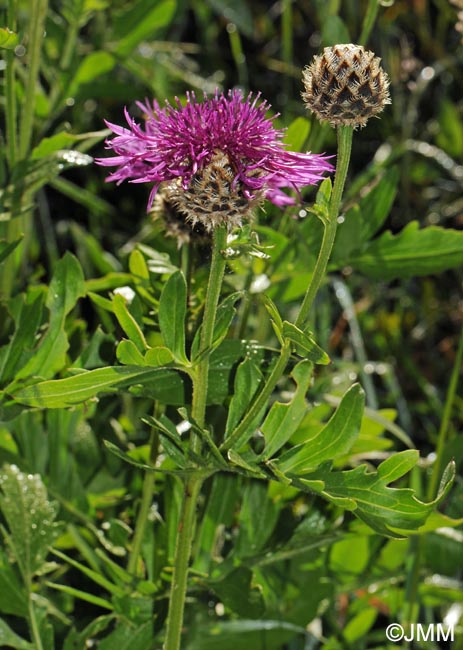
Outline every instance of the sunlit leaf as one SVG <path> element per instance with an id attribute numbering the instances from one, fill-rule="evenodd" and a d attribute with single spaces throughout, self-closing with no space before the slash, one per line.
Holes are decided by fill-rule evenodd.
<path id="1" fill-rule="evenodd" d="M 278 403 L 274 403 L 271 408 L 261 427 L 265 440 L 265 449 L 262 455 L 262 459 L 267 459 L 272 457 L 290 438 L 300 424 L 307 410 L 307 405 L 305 400 L 305 396 L 311 380 L 313 371 L 313 365 L 308 361 L 301 361 L 294 369 L 292 374 L 297 384 L 297 388 L 292 399 L 288 404 Z"/>
<path id="2" fill-rule="evenodd" d="M 310 131 L 311 122 L 307 118 L 299 116 L 293 120 L 286 130 L 284 137 L 285 142 L 292 151 L 302 151 Z"/>
<path id="3" fill-rule="evenodd" d="M 114 314 L 125 333 L 137 348 L 140 353 L 143 353 L 147 350 L 148 346 L 140 326 L 137 322 L 135 318 L 129 310 L 126 299 L 121 294 L 114 294 L 112 301 Z"/>
<path id="4" fill-rule="evenodd" d="M 37 146 L 31 151 L 31 159 L 40 159 L 61 150 L 68 149 L 78 140 L 78 136 L 65 132 L 61 132 L 52 136 L 43 138 Z"/>
<path id="5" fill-rule="evenodd" d="M 0 48 L 9 50 L 13 50 L 17 46 L 19 41 L 18 34 L 17 34 L 8 28 L 0 28 Z"/>
<path id="6" fill-rule="evenodd" d="M 19 390 L 14 393 L 14 399 L 20 403 L 43 408 L 63 408 L 84 402 L 95 397 L 101 393 L 112 392 L 122 389 L 126 389 L 136 384 L 145 384 L 153 395 L 162 401 L 168 400 L 164 403 L 183 404 L 182 398 L 177 397 L 179 391 L 184 391 L 181 380 L 175 371 L 162 368 L 155 368 L 132 366 L 113 366 L 87 371 L 64 379 L 44 381 Z"/>
<path id="7" fill-rule="evenodd" d="M 294 345 L 295 352 L 299 355 L 312 362 L 318 364 L 326 365 L 331 361 L 328 355 L 316 342 L 310 332 L 303 331 L 293 324 L 284 320 L 283 325 L 282 336 L 291 341 Z"/>
<path id="8" fill-rule="evenodd" d="M 281 471 L 301 475 L 314 469 L 326 461 L 330 461 L 346 453 L 351 448 L 359 433 L 364 404 L 364 393 L 359 384 L 355 384 L 347 391 L 335 412 L 325 426 L 305 439 L 302 443 L 290 449 L 278 459 L 277 465 Z"/>
<path id="9" fill-rule="evenodd" d="M 118 360 L 121 364 L 128 365 L 134 365 L 145 366 L 145 360 L 139 349 L 132 340 L 122 340 L 118 345 L 116 351 L 116 355 Z"/>
<path id="10" fill-rule="evenodd" d="M 311 480 L 322 480 L 324 487 L 319 489 L 315 484 L 310 485 L 303 479 L 302 484 L 342 507 L 342 500 L 347 500 L 346 506 L 352 503 L 355 514 L 377 532 L 386 536 L 401 538 L 410 530 L 415 530 L 421 527 L 437 504 L 442 500 L 449 489 L 453 480 L 455 470 L 450 467 L 444 472 L 444 478 L 438 498 L 430 503 L 419 501 L 412 489 L 406 488 L 393 488 L 388 486 L 388 482 L 397 480 L 415 464 L 419 455 L 416 450 L 408 450 L 395 454 L 379 465 L 378 471 L 369 472 L 366 465 L 362 465 L 352 470 L 337 472 L 322 470 L 310 475 Z"/>
<path id="11" fill-rule="evenodd" d="M 417 221 L 409 223 L 398 235 L 393 235 L 388 231 L 370 243 L 361 254 L 349 259 L 349 264 L 355 269 L 370 277 L 387 281 L 397 278 L 405 278 L 438 273 L 462 265 L 463 238 L 463 232 L 452 229 L 435 226 L 430 226 L 420 229 Z"/>

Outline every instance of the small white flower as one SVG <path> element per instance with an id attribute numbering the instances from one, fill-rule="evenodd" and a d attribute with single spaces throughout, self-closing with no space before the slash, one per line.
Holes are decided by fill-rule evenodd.
<path id="1" fill-rule="evenodd" d="M 121 295 L 126 301 L 129 305 L 132 302 L 135 296 L 136 295 L 134 290 L 129 286 L 124 286 L 114 289 L 114 294 L 117 295 Z"/>

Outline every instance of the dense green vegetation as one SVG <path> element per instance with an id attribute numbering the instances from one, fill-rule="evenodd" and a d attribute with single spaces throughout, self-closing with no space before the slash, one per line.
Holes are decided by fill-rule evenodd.
<path id="1" fill-rule="evenodd" d="M 282 0 L 278 2 L 241 0 L 11 0 L 1 3 L 0 282 L 0 647 L 30 650 L 161 649 L 165 640 L 173 568 L 189 489 L 198 491 L 188 584 L 181 647 L 187 649 L 296 650 L 394 647 L 384 632 L 391 623 L 453 625 L 456 649 L 462 647 L 463 402 L 459 386 L 462 357 L 463 167 L 463 45 L 458 0 Z M 151 186 L 137 183 L 106 184 L 107 171 L 92 159 L 105 156 L 106 121 L 125 125 L 124 107 L 142 123 L 137 101 L 155 97 L 160 104 L 234 88 L 263 94 L 291 151 L 338 154 L 336 129 L 313 118 L 302 103 L 302 69 L 327 45 L 359 42 L 379 56 L 390 79 L 391 106 L 355 133 L 338 228 L 327 271 L 305 320 L 297 317 L 313 275 L 332 203 L 330 182 L 304 189 L 295 204 L 282 209 L 267 201 L 253 222 L 234 232 L 224 259 L 216 236 L 215 259 L 226 270 L 209 346 L 200 332 L 212 258 L 211 237 L 201 231 L 185 246 L 172 236 L 162 217 L 145 212 Z M 257 413 L 245 415 L 280 362 L 282 375 Z M 209 376 L 206 418 L 192 395 L 205 371 Z M 438 639 L 417 647 L 444 647 Z"/>

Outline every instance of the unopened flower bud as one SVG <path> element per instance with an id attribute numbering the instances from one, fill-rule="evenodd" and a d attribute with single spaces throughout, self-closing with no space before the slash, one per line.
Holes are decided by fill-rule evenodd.
<path id="1" fill-rule="evenodd" d="M 319 121 L 328 122 L 333 126 L 342 125 L 357 127 L 365 126 L 369 118 L 378 115 L 390 101 L 388 77 L 380 65 L 380 58 L 375 56 L 373 52 L 364 50 L 363 46 L 351 44 L 341 44 L 325 48 L 322 55 L 316 56 L 313 61 L 303 72 L 303 82 L 306 90 L 301 94 L 308 109 L 316 114 Z"/>

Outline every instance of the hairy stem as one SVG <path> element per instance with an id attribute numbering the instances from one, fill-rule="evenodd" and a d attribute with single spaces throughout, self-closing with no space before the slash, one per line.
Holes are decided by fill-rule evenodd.
<path id="1" fill-rule="evenodd" d="M 184 493 L 179 524 L 170 597 L 165 646 L 165 650 L 180 650 L 184 609 L 187 587 L 188 569 L 195 529 L 195 519 L 197 502 L 204 477 L 195 473 L 185 481 Z M 226 226 L 215 229 L 211 264 L 202 325 L 199 350 L 199 361 L 193 377 L 193 391 L 192 416 L 199 427 L 204 427 L 207 397 L 210 352 L 213 341 L 214 328 L 218 303 L 226 264 L 222 252 L 226 246 L 227 231 Z M 191 442 L 193 451 L 200 453 L 201 439 L 193 432 Z"/>
<path id="2" fill-rule="evenodd" d="M 324 233 L 322 243 L 312 277 L 295 324 L 299 327 L 303 327 L 312 306 L 313 302 L 325 276 L 336 233 L 340 206 L 350 158 L 353 131 L 352 127 L 339 126 L 338 131 L 338 152 L 336 173 L 327 218 L 324 222 Z M 232 434 L 222 443 L 221 450 L 227 450 L 244 444 L 249 436 L 249 431 L 255 419 L 270 397 L 277 383 L 283 374 L 291 354 L 291 345 L 287 343 L 281 347 L 279 358 L 271 373 L 246 414 Z"/>
<path id="3" fill-rule="evenodd" d="M 314 300 L 324 278 L 334 242 L 338 224 L 338 217 L 350 158 L 353 133 L 353 128 L 349 126 L 338 126 L 337 132 L 338 138 L 338 148 L 336 172 L 332 193 L 329 206 L 328 216 L 325 225 L 322 243 L 312 277 L 295 324 L 299 327 L 303 327 L 308 316 Z"/>
<path id="4" fill-rule="evenodd" d="M 194 476 L 186 481 L 184 491 L 181 513 L 179 522 L 173 574 L 171 587 L 165 644 L 164 645 L 165 650 L 179 650 L 181 646 L 181 637 L 183 622 L 184 609 L 187 586 L 188 569 L 191 551 L 192 541 L 195 529 L 195 519 L 197 502 L 202 483 L 202 477 Z"/>
<path id="5" fill-rule="evenodd" d="M 227 231 L 225 226 L 220 226 L 214 232 L 214 238 L 211 265 L 203 318 L 199 352 L 200 361 L 199 361 L 193 382 L 193 393 L 192 416 L 200 427 L 204 426 L 208 384 L 209 362 L 209 351 L 212 345 L 217 307 L 226 263 L 222 253 L 226 246 Z M 193 450 L 197 451 L 199 440 L 195 435 L 193 441 Z"/>

